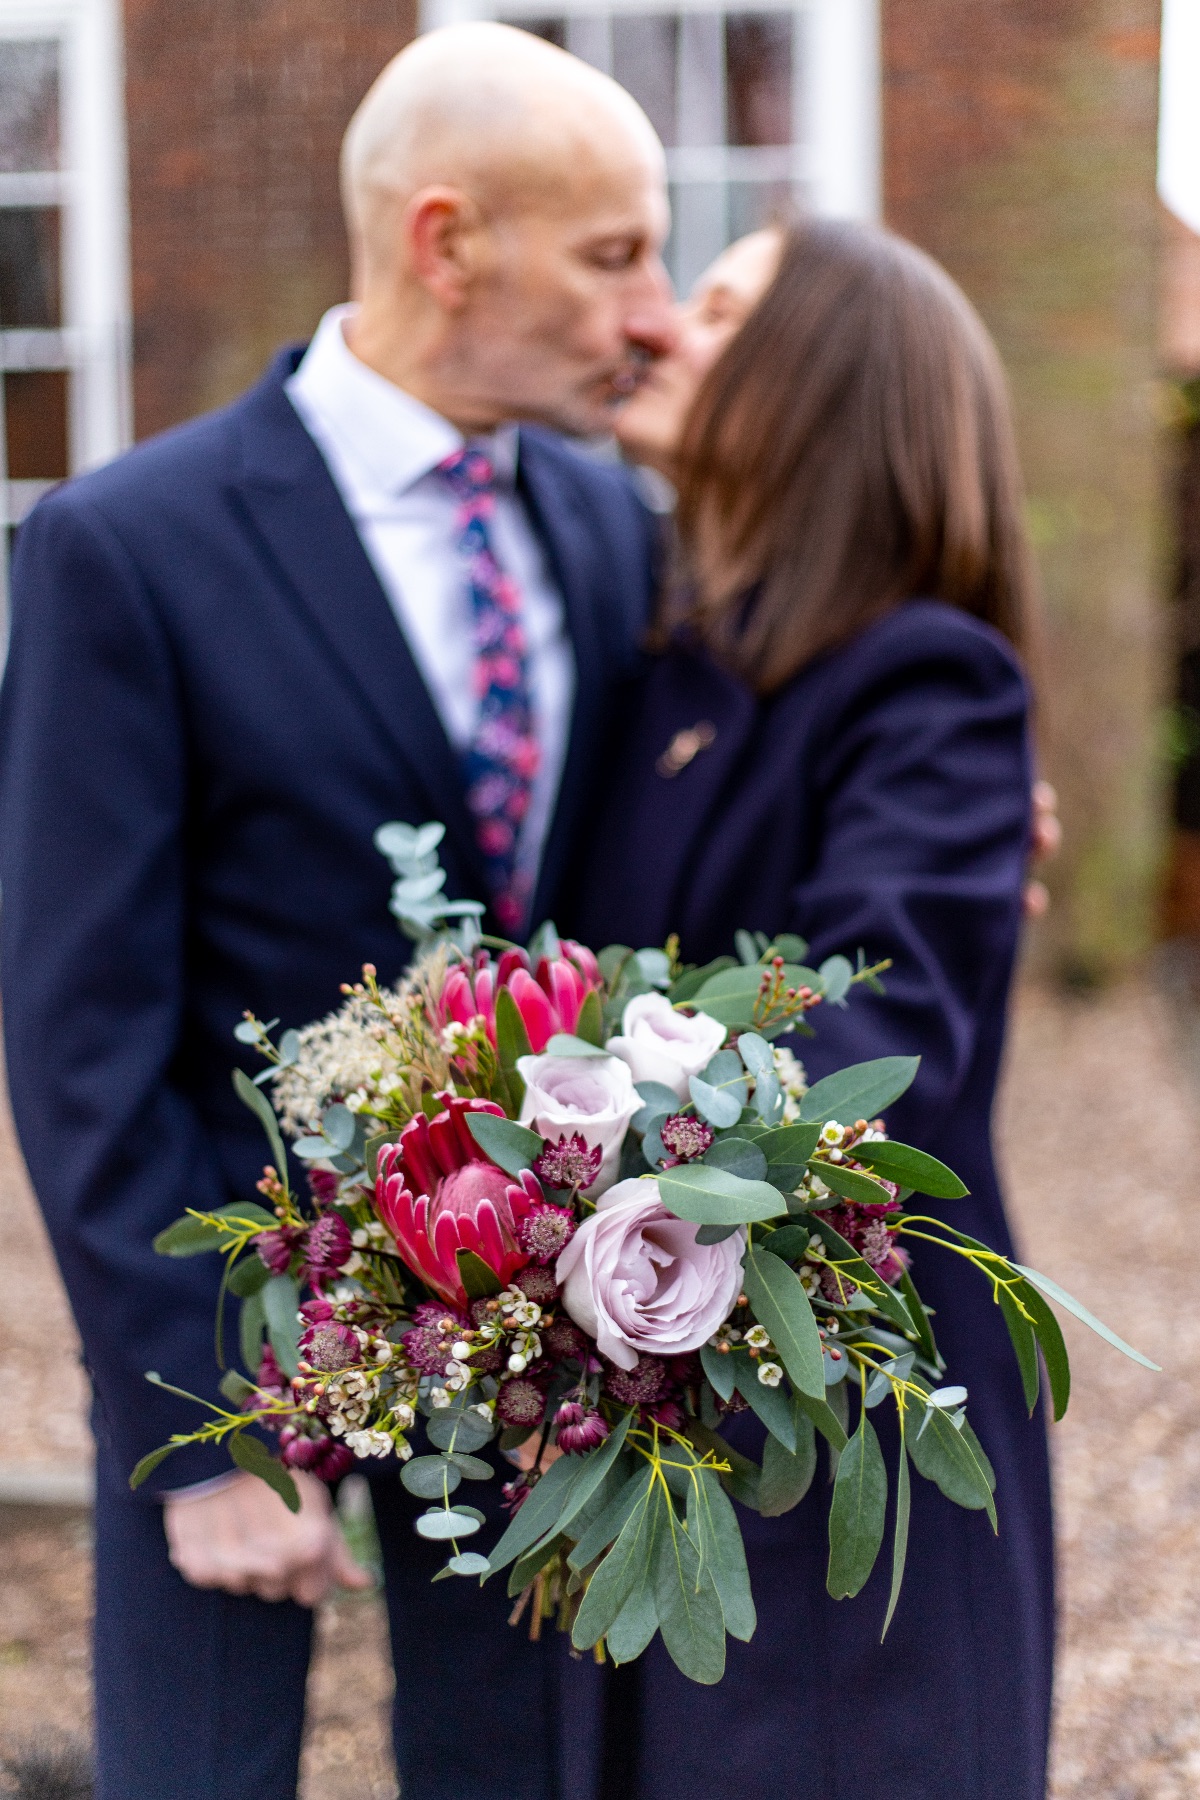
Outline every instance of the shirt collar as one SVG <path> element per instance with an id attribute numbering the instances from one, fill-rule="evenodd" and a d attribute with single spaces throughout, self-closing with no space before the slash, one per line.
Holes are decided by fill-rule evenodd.
<path id="1" fill-rule="evenodd" d="M 465 444 L 462 434 L 442 415 L 362 362 L 347 346 L 342 327 L 355 310 L 351 303 L 326 311 L 299 366 L 285 386 L 298 401 L 303 416 L 315 416 L 363 494 L 376 493 L 393 497 L 405 492 Z M 505 424 L 492 433 L 470 440 L 491 458 L 499 485 L 511 487 L 515 482 L 518 454 L 518 427 Z"/>

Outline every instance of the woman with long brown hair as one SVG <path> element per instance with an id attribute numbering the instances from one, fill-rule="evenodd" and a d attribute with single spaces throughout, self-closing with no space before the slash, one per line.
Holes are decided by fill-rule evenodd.
<path id="1" fill-rule="evenodd" d="M 930 258 L 887 232 L 847 224 L 811 223 L 744 241 L 718 263 L 684 320 L 680 345 L 629 406 L 621 431 L 630 453 L 667 471 L 678 489 L 678 569 L 666 593 L 647 679 L 616 726 L 603 809 L 580 860 L 579 904 L 570 924 L 589 940 L 653 945 L 678 930 L 689 962 L 730 951 L 736 928 L 803 935 L 814 963 L 836 952 L 891 960 L 885 999 L 863 993 L 814 1015 L 817 1037 L 798 1046 L 812 1079 L 856 1059 L 920 1052 L 919 1079 L 888 1117 L 894 1134 L 945 1159 L 971 1188 L 946 1216 L 976 1238 L 1010 1247 L 988 1132 L 1021 917 L 1032 786 L 1027 669 L 1036 628 L 1036 599 L 1007 394 L 995 348 L 963 294 Z M 895 1800 L 1040 1800 L 1044 1793 L 1053 1632 L 1050 1498 L 1044 1430 L 1029 1421 L 1000 1311 L 946 1256 L 921 1258 L 917 1272 L 954 1379 L 969 1387 L 972 1419 L 997 1472 L 1000 1534 L 922 1481 L 914 1495 L 906 1585 L 885 1645 L 879 1646 L 887 1575 L 880 1567 L 857 1599 L 835 1603 L 824 1594 L 824 1501 L 814 1493 L 780 1519 L 742 1515 L 760 1619 L 751 1644 L 733 1645 L 725 1681 L 715 1690 L 694 1689 L 653 1649 L 614 1684 L 632 1760 L 621 1792 L 641 1800 L 736 1794 L 739 1800 L 826 1800 L 876 1790 Z"/>

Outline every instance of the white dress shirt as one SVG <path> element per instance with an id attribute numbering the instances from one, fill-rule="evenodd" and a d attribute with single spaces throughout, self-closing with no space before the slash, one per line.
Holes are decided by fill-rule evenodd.
<path id="1" fill-rule="evenodd" d="M 389 601 L 454 750 L 463 754 L 472 742 L 480 707 L 473 688 L 473 619 L 465 563 L 458 550 L 457 502 L 449 484 L 434 472 L 438 464 L 464 446 L 463 435 L 446 419 L 359 360 L 347 346 L 341 325 L 354 308 L 340 305 L 325 314 L 301 363 L 285 385 L 289 399 L 321 453 Z M 496 472 L 496 505 L 491 527 L 495 556 L 521 592 L 533 716 L 541 757 L 518 847 L 518 867 L 534 882 L 553 813 L 566 751 L 575 682 L 574 656 L 567 631 L 564 603 L 515 484 L 519 448 L 517 427 L 503 426 L 490 436 L 470 440 L 488 455 Z"/>

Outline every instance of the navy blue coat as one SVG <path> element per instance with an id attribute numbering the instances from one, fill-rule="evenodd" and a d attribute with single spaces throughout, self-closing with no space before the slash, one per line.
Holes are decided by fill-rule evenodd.
<path id="1" fill-rule="evenodd" d="M 834 952 L 893 958 L 885 1000 L 856 991 L 846 1008 L 815 1011 L 816 1038 L 796 1044 L 812 1079 L 855 1060 L 919 1051 L 919 1079 L 888 1116 L 893 1134 L 945 1159 L 971 1188 L 968 1200 L 928 1203 L 973 1235 L 1007 1250 L 1009 1239 L 990 1144 L 990 1120 L 1020 922 L 1031 778 L 1025 683 L 1010 647 L 992 630 L 938 602 L 905 605 L 762 701 L 702 656 L 678 647 L 661 658 L 618 726 L 574 895 L 560 922 L 589 941 L 655 945 L 677 930 L 689 962 L 730 951 L 737 927 L 805 935 L 813 963 Z M 742 1513 L 760 1622 L 751 1645 L 730 1645 L 729 1673 L 715 1692 L 690 1687 L 655 1645 L 625 1685 L 638 1740 L 637 1800 L 737 1792 L 740 1800 L 838 1800 L 876 1789 L 893 1800 L 1040 1800 L 1044 1792 L 1053 1630 L 1051 1525 L 1045 1432 L 1028 1419 L 1004 1323 L 983 1282 L 949 1255 L 917 1246 L 913 1274 L 930 1305 L 951 1380 L 969 1386 L 971 1419 L 997 1470 L 1000 1535 L 916 1478 L 906 1585 L 884 1649 L 879 1648 L 889 1555 L 858 1599 L 833 1603 L 824 1593 L 826 1490 L 777 1521 Z M 655 765 L 675 733 L 707 720 L 716 736 L 679 774 L 663 775 Z"/>
<path id="2" fill-rule="evenodd" d="M 80 1327 L 104 1435 L 125 1470 L 172 1431 L 199 1424 L 201 1412 L 146 1385 L 146 1369 L 195 1392 L 215 1394 L 213 1335 L 218 1259 L 167 1260 L 153 1254 L 152 1236 L 184 1210 L 251 1196 L 267 1149 L 258 1126 L 232 1094 L 233 1028 L 244 1008 L 298 1026 L 339 1004 L 339 985 L 372 959 L 386 981 L 401 971 L 408 949 L 388 911 L 390 874 L 371 837 L 384 820 L 445 820 L 450 892 L 484 892 L 455 759 L 387 601 L 323 463 L 282 389 L 298 353 L 286 353 L 257 387 L 229 408 L 154 441 L 45 499 L 21 530 L 14 564 L 12 641 L 0 715 L 0 861 L 4 1018 L 12 1108 Z M 653 525 L 622 471 L 585 460 L 547 432 L 523 431 L 519 481 L 563 591 L 580 679 L 562 789 L 543 867 L 539 917 L 558 884 L 611 689 L 629 670 L 652 582 Z M 194 1481 L 229 1466 L 224 1452 L 186 1450 L 161 1467 L 163 1487 Z"/>

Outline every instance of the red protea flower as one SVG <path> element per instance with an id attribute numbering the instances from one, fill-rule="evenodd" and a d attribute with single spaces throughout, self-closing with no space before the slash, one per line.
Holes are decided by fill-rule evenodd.
<path id="1" fill-rule="evenodd" d="M 477 1111 L 503 1117 L 502 1108 L 485 1100 L 450 1098 L 446 1110 L 431 1120 L 420 1114 L 405 1127 L 398 1142 L 383 1148 L 379 1154 L 376 1205 L 380 1217 L 392 1232 L 403 1260 L 433 1292 L 465 1313 L 468 1299 L 458 1273 L 457 1251 L 468 1250 L 480 1257 L 505 1284 L 529 1258 L 516 1239 L 519 1226 L 535 1204 L 543 1203 L 541 1188 L 527 1171 L 517 1183 L 486 1158 L 470 1132 L 466 1115 Z"/>
<path id="2" fill-rule="evenodd" d="M 441 1024 L 457 1021 L 465 1026 L 482 1015 L 492 1045 L 496 1044 L 495 1001 L 499 988 L 507 988 L 520 1013 L 534 1054 L 541 1052 L 555 1033 L 573 1034 L 588 994 L 603 983 L 596 957 L 585 946 L 563 939 L 559 958 L 542 958 L 533 972 L 526 952 L 517 948 L 505 952 L 497 965 L 484 952 L 477 956 L 472 972 L 457 967 L 447 978 L 441 1000 Z"/>

